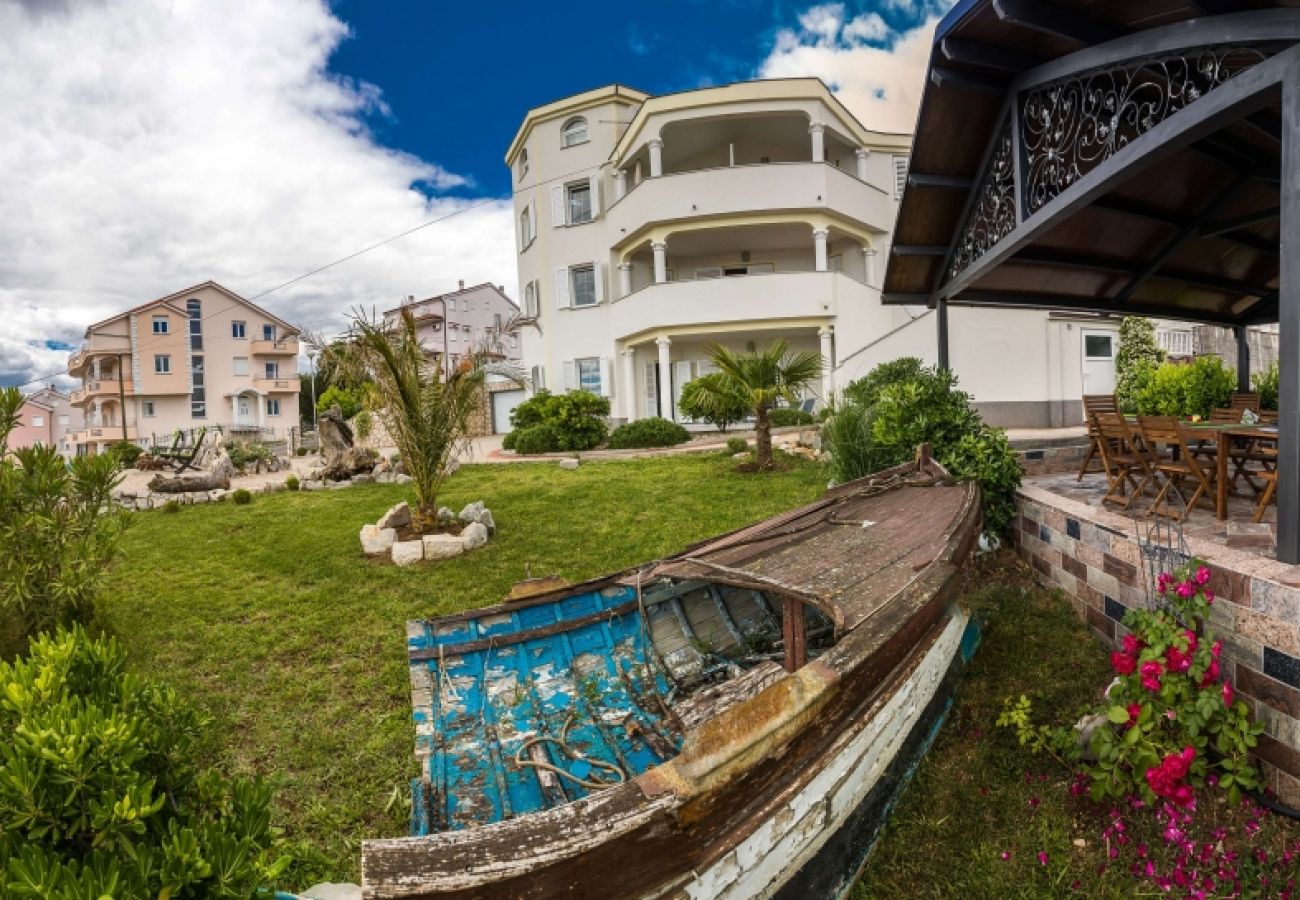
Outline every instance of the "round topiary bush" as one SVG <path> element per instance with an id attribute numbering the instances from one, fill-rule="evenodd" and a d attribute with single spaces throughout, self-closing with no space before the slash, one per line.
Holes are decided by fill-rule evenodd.
<path id="1" fill-rule="evenodd" d="M 173 514 L 180 512 L 181 505 L 176 499 L 170 499 L 165 502 L 162 508 L 163 513 Z"/>
<path id="2" fill-rule="evenodd" d="M 782 427 L 812 424 L 815 420 L 811 414 L 800 409 L 790 408 L 776 408 L 769 411 L 769 419 L 772 427 Z"/>
<path id="3" fill-rule="evenodd" d="M 555 452 L 561 449 L 559 436 L 554 427 L 546 424 L 540 424 L 518 430 L 515 434 L 514 448 L 519 454 L 528 455 Z"/>
<path id="4" fill-rule="evenodd" d="M 745 453 L 749 451 L 749 444 L 744 438 L 736 437 L 732 437 L 727 440 L 726 445 L 726 449 L 728 453 L 733 455 L 741 453 Z"/>
<path id="5" fill-rule="evenodd" d="M 677 423 L 658 417 L 652 417 L 638 420 L 624 424 L 615 430 L 609 438 L 609 447 L 613 449 L 651 448 L 673 446 L 688 441 L 690 436 L 686 429 Z"/>
<path id="6" fill-rule="evenodd" d="M 502 441 L 502 449 L 507 450 L 516 450 L 515 444 L 517 431 L 512 431 L 505 434 Z"/>
<path id="7" fill-rule="evenodd" d="M 299 446 L 294 453 L 298 456 L 303 456 L 307 455 L 308 451 L 305 446 Z"/>
<path id="8" fill-rule="evenodd" d="M 300 488 L 300 481 L 296 476 L 291 475 L 286 478 L 285 483 L 286 489 L 290 491 L 298 491 Z"/>
<path id="9" fill-rule="evenodd" d="M 119 441 L 110 445 L 109 450 L 117 459 L 121 468 L 126 469 L 133 468 L 143 452 L 142 448 L 135 444 L 128 441 Z"/>
<path id="10" fill-rule="evenodd" d="M 233 502 L 238 505 L 246 505 L 251 503 L 253 498 L 251 493 L 247 489 L 241 488 L 236 490 L 230 495 Z"/>

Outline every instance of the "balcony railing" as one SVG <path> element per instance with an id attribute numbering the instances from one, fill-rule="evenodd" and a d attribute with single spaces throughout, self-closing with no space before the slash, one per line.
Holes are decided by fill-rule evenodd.
<path id="1" fill-rule="evenodd" d="M 258 376 L 253 378 L 253 384 L 257 389 L 268 392 L 284 392 L 288 391 L 297 392 L 300 384 L 297 375 L 271 378 Z"/>
<path id="2" fill-rule="evenodd" d="M 122 424 L 118 423 L 105 425 L 89 425 L 76 431 L 68 433 L 65 439 L 74 444 L 93 442 L 125 440 L 132 441 L 138 439 L 138 428 L 132 424 L 127 424 L 124 437 Z"/>
<path id="3" fill-rule="evenodd" d="M 72 405 L 79 405 L 99 397 L 107 397 L 130 396 L 134 394 L 134 382 L 129 379 L 121 381 L 115 378 L 105 378 L 84 383 L 82 387 L 72 391 L 70 396 Z"/>
<path id="4" fill-rule="evenodd" d="M 299 342 L 297 337 L 274 340 L 255 339 L 250 342 L 250 350 L 253 355 L 296 356 L 299 352 Z"/>

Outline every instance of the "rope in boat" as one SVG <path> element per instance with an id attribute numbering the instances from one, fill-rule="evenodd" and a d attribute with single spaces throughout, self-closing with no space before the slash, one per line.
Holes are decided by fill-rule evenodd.
<path id="1" fill-rule="evenodd" d="M 521 767 L 527 766 L 551 772 L 567 779 L 588 790 L 600 790 L 627 781 L 628 776 L 621 766 L 593 757 L 587 757 L 570 747 L 567 741 L 568 732 L 573 723 L 574 714 L 570 713 L 563 727 L 559 738 L 542 735 L 533 737 L 523 742 L 515 754 L 515 763 Z M 585 762 L 590 766 L 602 768 L 616 776 L 615 780 L 604 781 L 584 779 L 559 766 L 554 765 L 548 762 L 522 758 L 529 748 L 542 743 L 552 743 L 557 745 L 563 753 L 571 759 Z"/>

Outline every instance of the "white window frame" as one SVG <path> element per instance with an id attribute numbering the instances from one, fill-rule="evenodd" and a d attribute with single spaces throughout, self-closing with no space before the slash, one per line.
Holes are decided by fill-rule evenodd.
<path id="1" fill-rule="evenodd" d="M 238 377 L 247 376 L 249 373 L 249 357 L 232 357 L 232 375 Z"/>
<path id="2" fill-rule="evenodd" d="M 538 280 L 534 279 L 526 284 L 524 290 L 524 309 L 525 315 L 531 318 L 537 318 L 540 314 L 540 284 Z"/>
<path id="3" fill-rule="evenodd" d="M 569 285 L 573 308 L 588 308 L 599 305 L 599 292 L 596 286 L 596 267 L 592 264 L 573 266 L 569 267 Z M 580 273 L 590 272 L 592 277 L 592 288 L 590 296 L 590 302 L 579 302 L 578 277 Z"/>
<path id="4" fill-rule="evenodd" d="M 156 335 L 165 335 L 169 333 L 169 318 L 164 314 L 160 315 L 154 315 L 152 318 L 152 333 Z"/>
<path id="5" fill-rule="evenodd" d="M 232 339 L 241 340 L 246 339 L 246 322 L 242 320 L 232 320 L 231 325 L 231 329 Z"/>
<path id="6" fill-rule="evenodd" d="M 63 427 L 66 427 L 70 425 L 70 419 L 69 415 L 62 414 L 58 416 L 58 424 Z"/>
<path id="7" fill-rule="evenodd" d="M 269 398 L 266 402 L 267 406 L 267 416 L 281 416 L 281 401 L 276 398 Z"/>
<path id="8" fill-rule="evenodd" d="M 574 387 L 597 395 L 602 395 L 603 382 L 601 376 L 602 372 L 601 359 L 597 357 L 586 357 L 573 360 L 574 366 Z M 590 381 L 594 378 L 594 391 L 589 384 L 584 384 L 584 380 Z"/>
<path id="9" fill-rule="evenodd" d="M 262 329 L 263 333 L 261 338 L 265 341 L 275 342 L 275 328 L 274 324 L 264 323 Z"/>
<path id="10" fill-rule="evenodd" d="M 522 210 L 519 217 L 520 247 L 521 252 L 528 249 L 536 238 L 536 230 L 533 218 L 535 205 L 531 201 Z"/>
<path id="11" fill-rule="evenodd" d="M 276 380 L 280 378 L 278 365 L 278 362 L 272 361 L 268 361 L 264 363 L 264 376 L 266 380 Z"/>
<path id="12" fill-rule="evenodd" d="M 590 139 L 589 134 L 589 122 L 584 116 L 576 116 L 566 121 L 561 130 L 561 148 L 565 149 L 587 143 Z"/>
<path id="13" fill-rule="evenodd" d="M 567 183 L 564 188 L 565 194 L 566 223 L 570 225 L 586 224 L 594 220 L 594 199 L 590 179 Z M 578 218 L 584 214 L 579 210 L 575 216 L 574 199 L 575 193 L 585 193 L 586 197 L 585 217 Z"/>
<path id="14" fill-rule="evenodd" d="M 156 354 L 154 357 L 154 374 L 171 374 L 171 359 L 170 354 Z"/>
<path id="15" fill-rule="evenodd" d="M 146 418 L 152 418 L 156 416 L 155 403 L 151 399 L 146 401 L 142 401 L 142 416 Z"/>
<path id="16" fill-rule="evenodd" d="M 906 185 L 907 175 L 909 170 L 910 158 L 908 155 L 894 155 L 892 158 L 895 182 L 894 189 L 894 199 L 901 199 Z"/>
<path id="17" fill-rule="evenodd" d="M 44 427 L 45 420 L 43 415 L 33 414 L 32 419 L 32 427 Z"/>

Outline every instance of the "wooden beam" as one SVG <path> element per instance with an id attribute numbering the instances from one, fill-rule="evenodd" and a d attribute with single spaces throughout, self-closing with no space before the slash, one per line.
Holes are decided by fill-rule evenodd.
<path id="1" fill-rule="evenodd" d="M 933 300 L 932 294 L 924 293 L 884 292 L 881 296 L 881 303 L 888 305 L 930 305 Z"/>
<path id="2" fill-rule="evenodd" d="M 943 256 L 947 253 L 948 247 L 941 245 L 909 245 L 893 244 L 890 249 L 891 255 L 903 257 L 926 256 L 924 257 Z"/>
<path id="3" fill-rule="evenodd" d="M 950 87 L 955 89 L 1001 96 L 1006 93 L 1010 80 L 1005 78 L 932 66 L 929 75 L 930 82 L 937 88 Z"/>
<path id="4" fill-rule="evenodd" d="M 1000 20 L 1028 29 L 1085 45 L 1103 44 L 1121 35 L 1117 30 L 1094 19 L 1054 6 L 1041 0 L 993 0 L 993 9 Z"/>
<path id="5" fill-rule="evenodd" d="M 795 672 L 806 663 L 806 622 L 804 604 L 797 599 L 787 596 L 783 600 L 783 617 L 784 667 L 787 672 Z"/>
<path id="6" fill-rule="evenodd" d="M 907 183 L 909 187 L 960 190 L 969 190 L 973 185 L 975 179 L 967 177 L 940 175 L 910 172 L 907 176 Z"/>
<path id="7" fill-rule="evenodd" d="M 1142 303 L 1130 303 L 1118 308 L 1111 305 L 1107 298 L 1083 297 L 1053 294 L 983 290 L 966 290 L 949 302 L 955 306 L 1023 308 L 1093 313 L 1111 316 L 1120 315 L 1139 315 L 1228 326 L 1238 325 L 1241 320 L 1229 311 L 1200 310 Z"/>
<path id="8" fill-rule="evenodd" d="M 1281 210 L 1280 206 L 1274 206 L 1241 216 L 1206 224 L 1200 231 L 1201 236 L 1213 236 L 1235 231 L 1279 218 Z"/>
<path id="9" fill-rule="evenodd" d="M 940 43 L 940 52 L 949 62 L 969 66 L 995 71 L 1016 74 L 1039 65 L 1044 58 L 1015 50 L 952 37 L 944 37 Z"/>

